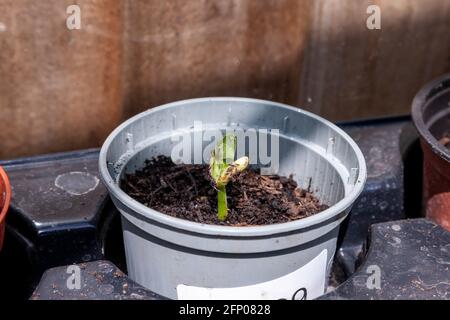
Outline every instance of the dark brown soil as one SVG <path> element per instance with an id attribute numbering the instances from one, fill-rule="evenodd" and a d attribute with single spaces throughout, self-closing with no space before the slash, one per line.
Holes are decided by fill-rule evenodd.
<path id="1" fill-rule="evenodd" d="M 227 195 L 229 212 L 225 221 L 221 222 L 216 218 L 217 194 L 209 177 L 208 167 L 203 165 L 176 165 L 167 157 L 161 156 L 155 159 L 147 160 L 145 167 L 133 174 L 126 175 L 121 182 L 121 188 L 129 195 L 138 201 L 151 208 L 172 216 L 197 222 L 209 224 L 239 226 L 263 225 L 286 222 L 296 220 L 313 215 L 328 208 L 309 192 L 298 188 L 296 182 L 291 178 L 275 176 L 262 176 L 256 170 L 248 168 L 227 185 Z"/>
<path id="2" fill-rule="evenodd" d="M 445 133 L 439 141 L 439 143 L 440 143 L 444 146 L 450 149 L 450 133 Z"/>

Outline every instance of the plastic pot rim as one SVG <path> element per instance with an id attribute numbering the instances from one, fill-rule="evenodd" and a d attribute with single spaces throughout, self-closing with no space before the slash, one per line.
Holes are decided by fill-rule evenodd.
<path id="1" fill-rule="evenodd" d="M 424 122 L 423 115 L 424 107 L 428 104 L 443 90 L 450 89 L 450 72 L 429 82 L 421 88 L 414 98 L 412 104 L 412 118 L 414 125 L 420 136 L 435 154 L 449 162 L 450 162 L 450 150 L 444 146 L 433 136 Z"/>
<path id="2" fill-rule="evenodd" d="M 310 112 L 284 104 L 260 99 L 229 97 L 211 97 L 207 98 L 199 98 L 182 100 L 173 102 L 149 109 L 134 116 L 122 123 L 112 131 L 103 144 L 99 156 L 99 167 L 101 179 L 113 197 L 135 212 L 149 219 L 170 227 L 186 231 L 207 235 L 213 235 L 227 237 L 247 237 L 264 236 L 290 232 L 311 227 L 333 218 L 350 208 L 362 191 L 367 177 L 365 160 L 361 151 L 357 145 L 350 136 L 341 129 L 329 121 Z M 331 127 L 339 134 L 346 138 L 348 142 L 356 153 L 359 169 L 356 181 L 350 193 L 346 195 L 339 201 L 327 209 L 315 215 L 289 222 L 258 226 L 244 227 L 222 226 L 194 222 L 183 219 L 170 216 L 145 206 L 125 193 L 114 180 L 110 174 L 107 165 L 107 154 L 109 147 L 116 135 L 133 122 L 139 118 L 156 112 L 165 109 L 189 103 L 204 102 L 216 102 L 218 101 L 229 101 L 270 104 L 291 111 L 300 112 L 321 122 Z"/>

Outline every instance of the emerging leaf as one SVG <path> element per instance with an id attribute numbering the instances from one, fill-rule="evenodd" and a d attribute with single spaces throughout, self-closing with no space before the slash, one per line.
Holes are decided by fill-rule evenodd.
<path id="1" fill-rule="evenodd" d="M 248 157 L 243 157 L 233 162 L 236 148 L 237 139 L 235 135 L 229 134 L 224 136 L 222 140 L 218 143 L 213 151 L 212 151 L 210 159 L 210 177 L 214 180 L 218 193 L 218 211 L 217 216 L 220 221 L 223 221 L 227 215 L 227 206 L 226 189 L 225 187 L 232 178 L 244 170 L 248 165 L 249 160 Z"/>
<path id="2" fill-rule="evenodd" d="M 220 142 L 216 146 L 214 150 L 212 151 L 210 161 L 210 174 L 216 185 L 219 185 L 221 180 L 220 178 L 228 168 L 229 164 L 233 162 L 236 147 L 236 143 L 237 139 L 235 135 L 229 134 L 224 136 Z"/>
<path id="3" fill-rule="evenodd" d="M 221 163 L 229 164 L 234 161 L 234 156 L 236 148 L 237 137 L 232 134 L 228 134 L 223 137 L 223 138 L 216 146 L 214 152 L 216 156 L 216 160 L 217 160 Z"/>
<path id="4" fill-rule="evenodd" d="M 220 162 L 219 164 L 216 160 L 215 154 L 214 150 L 211 154 L 210 161 L 210 165 L 209 163 L 210 169 L 210 175 L 216 184 L 221 174 Z"/>

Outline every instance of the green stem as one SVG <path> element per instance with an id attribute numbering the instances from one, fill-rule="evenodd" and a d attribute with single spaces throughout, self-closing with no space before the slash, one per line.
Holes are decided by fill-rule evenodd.
<path id="1" fill-rule="evenodd" d="M 217 187 L 218 191 L 218 210 L 217 217 L 219 221 L 223 221 L 226 219 L 228 211 L 227 206 L 226 190 L 225 186 L 219 186 Z"/>

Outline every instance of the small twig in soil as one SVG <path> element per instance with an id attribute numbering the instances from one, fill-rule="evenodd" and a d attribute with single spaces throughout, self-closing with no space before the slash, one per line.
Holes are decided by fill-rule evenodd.
<path id="1" fill-rule="evenodd" d="M 168 180 L 167 182 L 167 177 L 166 175 L 163 179 L 161 176 L 160 180 L 161 184 L 162 187 L 166 187 L 169 186 L 175 193 L 179 193 L 178 192 L 169 182 Z"/>
<path id="2" fill-rule="evenodd" d="M 308 183 L 307 191 L 310 192 L 311 192 L 312 183 L 312 179 L 310 176 Z"/>
<path id="3" fill-rule="evenodd" d="M 182 171 L 176 171 L 176 172 L 169 174 L 165 175 L 164 179 L 165 177 L 165 179 L 169 179 L 171 180 L 176 177 L 182 174 L 184 172 Z"/>
<path id="4" fill-rule="evenodd" d="M 152 205 L 155 194 L 161 190 L 162 188 L 163 190 L 163 186 L 162 185 L 156 189 L 155 190 L 151 192 L 150 197 L 150 199 L 148 203 L 148 206 L 151 206 Z"/>
<path id="5" fill-rule="evenodd" d="M 198 196 L 198 191 L 197 186 L 195 180 L 190 171 L 187 167 L 185 170 L 188 175 L 189 178 L 191 182 L 193 187 L 194 187 L 195 195 L 196 196 Z"/>
<path id="6" fill-rule="evenodd" d="M 137 194 L 141 194 L 141 190 L 140 192 L 139 189 L 132 184 L 130 183 L 128 183 L 128 186 L 132 188 L 135 192 Z"/>

